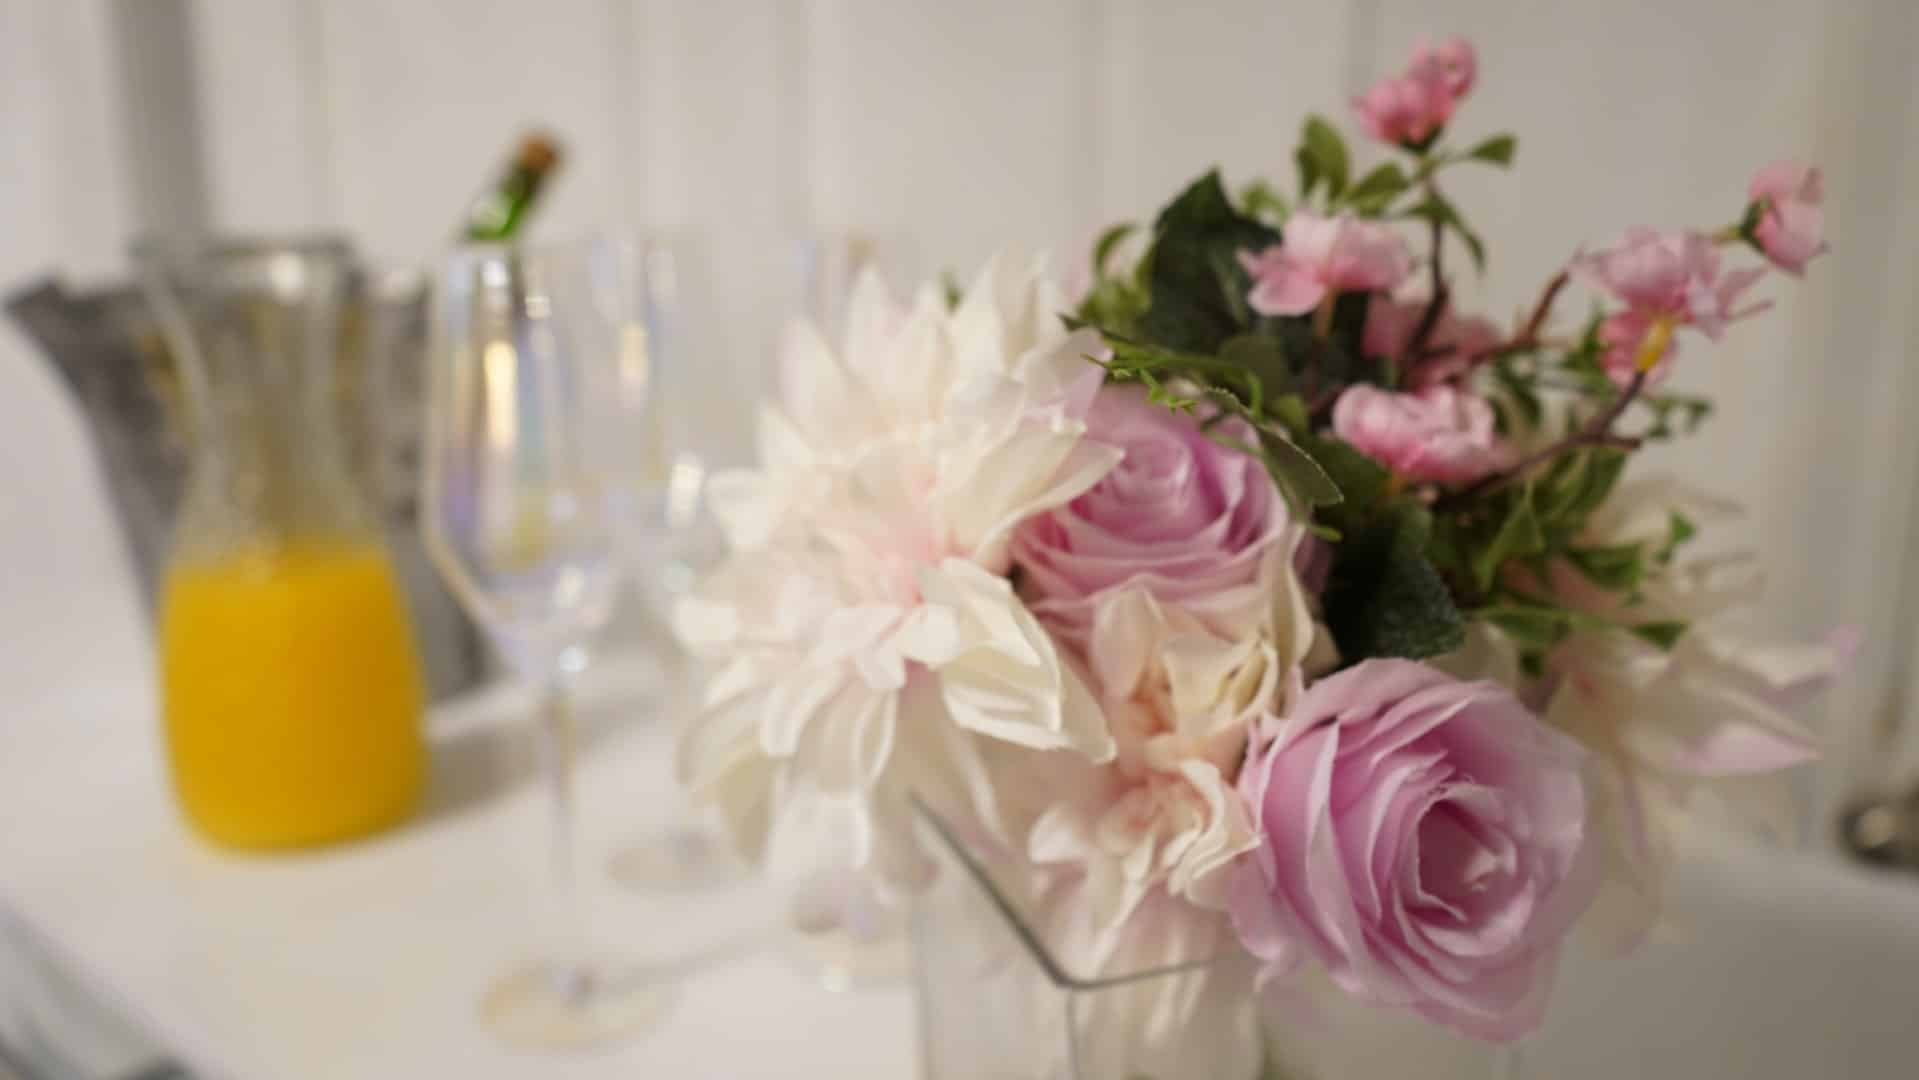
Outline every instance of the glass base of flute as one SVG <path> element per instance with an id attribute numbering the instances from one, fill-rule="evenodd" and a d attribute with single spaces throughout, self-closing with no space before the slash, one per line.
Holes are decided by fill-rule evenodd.
<path id="1" fill-rule="evenodd" d="M 538 740 L 552 817 L 549 847 L 552 892 L 545 959 L 511 971 L 487 988 L 480 1005 L 484 1024 L 506 1042 L 532 1049 L 583 1049 L 617 1042 L 654 1026 L 672 1001 L 672 988 L 663 975 L 595 947 L 588 939 L 578 872 L 574 757 L 577 736 L 566 679 L 584 668 L 583 654 L 577 653 L 564 665 L 567 672 L 548 684 Z"/>
<path id="2" fill-rule="evenodd" d="M 664 692 L 651 704 L 666 722 L 676 743 L 682 724 L 696 714 L 700 680 L 674 639 L 669 626 L 674 606 L 716 559 L 720 541 L 709 518 L 700 512 L 706 469 L 696 454 L 679 454 L 671 467 L 659 507 L 646 516 L 659 524 L 634 546 L 647 557 L 633 559 L 642 598 L 660 626 L 656 643 L 668 672 Z M 685 893 L 718 890 L 738 885 L 750 877 L 749 868 L 738 855 L 720 823 L 694 806 L 670 770 L 662 782 L 667 802 L 660 815 L 614 854 L 607 870 L 622 888 L 649 893 Z"/>
<path id="3" fill-rule="evenodd" d="M 910 912 L 902 902 L 884 900 L 857 872 L 834 873 L 827 871 L 802 884 L 795 905 L 795 924 L 788 930 L 785 955 L 796 970 L 828 991 L 839 992 L 892 987 L 904 982 L 911 973 Z"/>

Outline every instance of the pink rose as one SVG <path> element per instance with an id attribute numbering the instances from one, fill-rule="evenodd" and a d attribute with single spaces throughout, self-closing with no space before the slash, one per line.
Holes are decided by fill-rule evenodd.
<path id="1" fill-rule="evenodd" d="M 1424 315 L 1428 300 L 1415 298 L 1399 300 L 1381 296 L 1370 301 L 1361 345 L 1365 356 L 1389 359 L 1398 364 L 1409 386 L 1416 389 L 1455 380 L 1494 352 L 1504 339 L 1492 321 L 1478 316 L 1457 317 L 1450 306 L 1442 311 L 1422 351 L 1425 355 L 1418 359 L 1406 356 L 1412 337 Z"/>
<path id="2" fill-rule="evenodd" d="M 1503 466 L 1510 456 L 1495 430 L 1494 410 L 1485 400 L 1448 384 L 1433 385 L 1412 393 L 1396 393 L 1365 384 L 1353 384 L 1342 393 L 1333 408 L 1333 431 L 1351 446 L 1408 480 L 1452 484 L 1470 483 Z"/>
<path id="3" fill-rule="evenodd" d="M 1458 36 L 1435 46 L 1422 41 L 1416 45 L 1410 66 L 1405 73 L 1381 79 L 1352 103 L 1364 128 L 1377 140 L 1408 147 L 1425 146 L 1450 119 L 1459 101 L 1472 89 L 1476 76 L 1476 56 L 1471 45 Z"/>
<path id="4" fill-rule="evenodd" d="M 1740 296 L 1765 274 L 1759 268 L 1721 272 L 1719 250 L 1710 238 L 1698 232 L 1661 233 L 1647 227 L 1630 228 L 1619 245 L 1601 252 L 1576 256 L 1570 266 L 1577 275 L 1623 302 L 1628 310 L 1608 318 L 1600 336 L 1608 348 L 1601 362 L 1615 382 L 1625 385 L 1640 364 L 1665 363 L 1675 349 L 1670 336 L 1676 327 L 1691 325 L 1716 341 L 1730 322 L 1759 312 L 1769 305 L 1762 303 L 1735 308 Z"/>
<path id="5" fill-rule="evenodd" d="M 1781 160 L 1761 169 L 1754 177 L 1749 187 L 1750 200 L 1760 205 L 1760 216 L 1752 232 L 1760 248 L 1775 265 L 1789 273 L 1799 276 L 1810 259 L 1826 250 L 1823 240 L 1823 178 L 1820 170 L 1791 161 Z"/>
<path id="6" fill-rule="evenodd" d="M 1391 290 L 1411 272 L 1412 257 L 1402 238 L 1389 227 L 1359 220 L 1346 213 L 1329 219 L 1302 210 L 1294 212 L 1284 225 L 1282 242 L 1257 253 L 1240 251 L 1239 261 L 1256 282 L 1249 295 L 1250 306 L 1263 315 L 1299 315 L 1315 309 L 1327 295 L 1343 291 Z"/>
<path id="7" fill-rule="evenodd" d="M 1131 584 L 1143 584 L 1157 601 L 1194 606 L 1218 603 L 1228 590 L 1258 584 L 1268 550 L 1295 537 L 1286 508 L 1261 464 L 1252 456 L 1220 445 L 1187 416 L 1150 402 L 1141 388 L 1109 385 L 1100 389 L 1087 418 L 1088 438 L 1122 449 L 1124 457 L 1095 487 L 1063 507 L 1029 519 L 1015 533 L 1011 547 L 1023 591 L 1036 615 L 1057 631 L 1082 644 L 1101 594 Z"/>
<path id="8" fill-rule="evenodd" d="M 1587 837 L 1587 799 L 1581 776 L 1584 754 L 1574 741 L 1539 722 L 1510 692 L 1490 682 L 1462 682 L 1413 661 L 1376 658 L 1326 678 L 1307 689 L 1271 745 L 1249 756 L 1238 786 L 1262 833 L 1261 845 L 1236 868 L 1228 894 L 1231 919 L 1242 944 L 1265 964 L 1265 976 L 1283 975 L 1308 957 L 1316 959 L 1344 990 L 1373 1001 L 1405 1007 L 1476 1037 L 1509 1042 L 1539 1026 L 1563 937 L 1590 903 L 1599 882 Z"/>

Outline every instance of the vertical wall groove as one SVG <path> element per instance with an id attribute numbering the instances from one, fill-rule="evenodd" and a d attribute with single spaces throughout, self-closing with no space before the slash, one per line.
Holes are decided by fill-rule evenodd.
<path id="1" fill-rule="evenodd" d="M 793 230 L 811 224 L 818 213 L 811 152 L 815 86 L 814 53 L 809 40 L 809 22 L 805 9 L 809 5 L 782 3 L 777 6 L 774 25 L 775 73 L 778 117 L 775 148 L 776 172 L 782 195 L 776 212 L 783 227 Z"/>
<path id="2" fill-rule="evenodd" d="M 329 101 L 330 78 L 321 0 L 295 0 L 294 21 L 294 56 L 300 88 L 298 101 L 302 159 L 309 181 L 306 213 L 313 222 L 330 227 L 343 225 L 336 162 L 336 132 Z"/>

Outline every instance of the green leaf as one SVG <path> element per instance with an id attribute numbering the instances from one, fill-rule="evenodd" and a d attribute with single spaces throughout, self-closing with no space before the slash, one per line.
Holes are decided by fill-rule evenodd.
<path id="1" fill-rule="evenodd" d="M 1544 419 L 1544 404 L 1537 391 L 1534 380 L 1525 377 L 1515 370 L 1509 360 L 1502 357 L 1491 368 L 1493 376 L 1505 398 L 1517 412 L 1527 430 L 1536 430 Z"/>
<path id="2" fill-rule="evenodd" d="M 1456 209 L 1448 200 L 1436 194 L 1429 194 L 1428 197 L 1405 212 L 1406 217 L 1438 222 L 1443 230 L 1450 229 L 1458 235 L 1467 248 L 1477 270 L 1483 272 L 1485 267 L 1485 252 L 1482 240 L 1465 222 Z"/>
<path id="3" fill-rule="evenodd" d="M 1316 436 L 1301 437 L 1301 443 L 1338 487 L 1347 503 L 1356 511 L 1370 507 L 1383 496 L 1389 481 L 1389 475 L 1386 469 L 1341 440 Z"/>
<path id="4" fill-rule="evenodd" d="M 1342 491 L 1314 458 L 1286 437 L 1272 430 L 1262 428 L 1257 431 L 1268 470 L 1290 506 L 1297 511 L 1338 504 L 1342 499 Z"/>
<path id="5" fill-rule="evenodd" d="M 1445 583 L 1425 553 L 1432 528 L 1430 514 L 1415 502 L 1401 501 L 1348 532 L 1335 551 L 1335 560 L 1324 598 L 1327 624 L 1343 658 L 1351 662 L 1370 657 L 1426 658 L 1454 650 L 1463 643 L 1465 622 Z"/>
<path id="6" fill-rule="evenodd" d="M 1689 624 L 1678 621 L 1659 621 L 1633 625 L 1629 630 L 1636 636 L 1664 650 L 1670 650 L 1687 631 Z"/>
<path id="7" fill-rule="evenodd" d="M 1536 554 L 1545 549 L 1546 540 L 1534 510 L 1531 484 L 1516 490 L 1510 500 L 1503 520 L 1491 540 L 1472 555 L 1471 564 L 1475 583 L 1482 592 L 1490 588 L 1500 569 L 1508 559 Z"/>
<path id="8" fill-rule="evenodd" d="M 1095 245 L 1092 264 L 1095 277 L 1105 276 L 1106 264 L 1117 249 L 1138 227 L 1136 223 L 1122 222 L 1110 226 L 1101 233 Z"/>
<path id="9" fill-rule="evenodd" d="M 1465 159 L 1485 162 L 1502 166 L 1510 166 L 1516 150 L 1516 137 L 1510 134 L 1500 134 L 1487 139 L 1470 149 L 1465 155 Z"/>
<path id="10" fill-rule="evenodd" d="M 1306 119 L 1302 133 L 1302 148 L 1312 161 L 1315 170 L 1327 183 L 1329 197 L 1337 200 L 1346 187 L 1349 175 L 1350 159 L 1343 139 L 1335 128 L 1322 117 L 1315 114 Z"/>
<path id="11" fill-rule="evenodd" d="M 1298 176 L 1298 202 L 1303 205 L 1307 203 L 1322 177 L 1317 161 L 1305 145 L 1301 145 L 1294 150 L 1294 159 Z"/>
<path id="12" fill-rule="evenodd" d="M 1360 178 L 1346 194 L 1346 202 L 1361 214 L 1376 214 L 1382 212 L 1392 201 L 1405 192 L 1410 182 L 1397 163 L 1387 162 L 1376 167 Z"/>
<path id="13" fill-rule="evenodd" d="M 1490 623 L 1512 638 L 1516 645 L 1527 651 L 1549 649 L 1566 636 L 1570 628 L 1564 614 L 1549 608 L 1517 605 L 1497 605 L 1473 611 L 1473 617 Z"/>
<path id="14" fill-rule="evenodd" d="M 1304 399 L 1296 393 L 1288 393 L 1268 402 L 1268 413 L 1279 421 L 1296 438 L 1303 437 L 1310 426 L 1309 414 Z M 1316 452 L 1316 458 L 1321 457 Z"/>
<path id="15" fill-rule="evenodd" d="M 1289 207 L 1284 197 L 1264 178 L 1252 181 L 1243 188 L 1240 195 L 1240 205 L 1249 216 L 1273 222 L 1281 221 L 1288 215 Z"/>
<path id="16" fill-rule="evenodd" d="M 1278 232 L 1233 208 L 1216 170 L 1194 182 L 1158 216 L 1147 272 L 1149 306 L 1137 322 L 1140 335 L 1153 342 L 1188 353 L 1213 355 L 1225 340 L 1242 331 L 1247 318 L 1244 298 L 1252 283 L 1236 260 L 1240 251 L 1261 249 L 1278 241 Z"/>
<path id="17" fill-rule="evenodd" d="M 1668 534 L 1661 546 L 1653 553 L 1652 558 L 1655 563 L 1662 566 L 1670 563 L 1680 547 L 1697 535 L 1697 528 L 1689 518 L 1677 511 L 1671 511 L 1669 515 Z"/>
<path id="18" fill-rule="evenodd" d="M 1273 337 L 1251 334 L 1243 334 L 1230 338 L 1221 345 L 1218 356 L 1222 362 L 1244 369 L 1257 377 L 1263 385 L 1264 393 L 1270 395 L 1284 394 L 1291 387 L 1292 372 L 1280 342 Z M 1264 412 L 1263 407 L 1255 405 L 1254 412 Z"/>
<path id="19" fill-rule="evenodd" d="M 1550 469 L 1541 484 L 1540 517 L 1548 527 L 1572 532 L 1611 492 L 1622 474 L 1628 458 L 1626 451 L 1608 448 L 1593 448 L 1564 455 Z"/>
<path id="20" fill-rule="evenodd" d="M 1645 568 L 1643 545 L 1635 544 L 1568 548 L 1565 552 L 1567 559 L 1589 580 L 1603 588 L 1618 591 L 1632 590 L 1643 580 Z"/>

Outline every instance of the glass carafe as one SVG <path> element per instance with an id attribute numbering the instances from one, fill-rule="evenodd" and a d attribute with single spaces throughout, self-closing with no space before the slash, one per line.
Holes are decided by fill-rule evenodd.
<path id="1" fill-rule="evenodd" d="M 144 245 L 135 251 L 141 278 L 176 360 L 188 414 L 192 466 L 173 536 L 161 599 L 160 667 L 166 740 L 175 790 L 188 820 L 206 839 L 234 849 L 279 849 L 324 844 L 370 833 L 404 820 L 417 804 L 426 768 L 421 726 L 424 684 L 404 602 L 366 486 L 350 464 L 347 418 L 341 415 L 342 390 L 365 373 L 343 371 L 345 328 L 360 283 L 343 242 L 315 241 L 229 245 Z"/>

